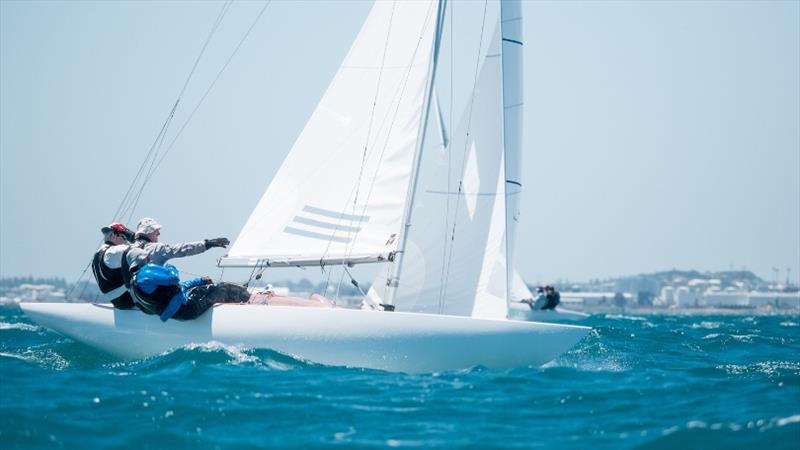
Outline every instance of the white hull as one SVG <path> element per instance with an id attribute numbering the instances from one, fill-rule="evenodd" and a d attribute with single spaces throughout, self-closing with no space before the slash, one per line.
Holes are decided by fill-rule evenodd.
<path id="1" fill-rule="evenodd" d="M 533 310 L 527 303 L 512 302 L 509 306 L 509 318 L 513 320 L 519 320 L 541 322 L 575 322 L 587 319 L 590 315 L 583 312 L 557 307 L 553 310 Z"/>
<path id="2" fill-rule="evenodd" d="M 20 303 L 22 310 L 36 322 L 78 341 L 125 359 L 137 359 L 158 354 L 187 344 L 213 341 L 250 348 L 269 349 L 320 364 L 408 372 L 427 372 L 463 369 L 478 366 L 493 368 L 509 368 L 533 365 L 538 366 L 550 361 L 573 346 L 586 335 L 591 328 L 567 325 L 411 313 L 263 305 L 219 305 L 196 320 L 183 322 L 173 320 L 163 323 L 155 316 L 149 316 L 135 310 L 118 310 L 106 305 L 65 303 Z"/>

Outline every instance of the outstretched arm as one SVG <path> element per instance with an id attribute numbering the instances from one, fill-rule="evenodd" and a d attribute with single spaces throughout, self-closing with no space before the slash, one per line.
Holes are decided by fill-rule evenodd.
<path id="1" fill-rule="evenodd" d="M 204 241 L 191 242 L 176 244 L 158 243 L 147 246 L 146 251 L 149 255 L 150 262 L 157 264 L 163 264 L 170 259 L 195 255 L 202 253 L 207 249 Z"/>

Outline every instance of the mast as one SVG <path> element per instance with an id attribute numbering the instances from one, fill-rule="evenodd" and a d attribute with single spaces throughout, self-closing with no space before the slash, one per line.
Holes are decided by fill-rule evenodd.
<path id="1" fill-rule="evenodd" d="M 520 0 L 501 0 L 502 65 L 503 79 L 504 162 L 505 166 L 505 199 L 506 219 L 505 224 L 507 301 L 511 300 L 514 279 L 515 267 L 514 261 L 517 223 L 519 216 L 519 204 L 522 187 L 521 178 L 522 113 L 523 109 L 522 56 L 522 13 Z"/>
<path id="2" fill-rule="evenodd" d="M 408 234 L 411 227 L 411 219 L 418 180 L 422 153 L 425 140 L 429 115 L 433 96 L 433 92 L 438 64 L 438 59 L 447 0 L 439 0 L 432 56 L 432 61 L 425 101 L 425 111 L 420 124 L 421 130 L 415 152 L 412 172 L 409 182 L 409 186 L 403 219 L 403 228 L 400 233 L 397 250 L 395 254 L 393 263 L 390 267 L 387 279 L 388 290 L 385 301 L 389 304 L 393 304 L 399 282 L 405 254 Z"/>

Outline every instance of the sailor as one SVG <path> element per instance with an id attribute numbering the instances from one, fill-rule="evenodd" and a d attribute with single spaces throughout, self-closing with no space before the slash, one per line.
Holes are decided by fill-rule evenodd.
<path id="1" fill-rule="evenodd" d="M 560 302 L 560 294 L 556 291 L 554 287 L 550 286 L 545 286 L 545 292 L 546 304 L 541 308 L 544 310 L 551 310 L 555 309 Z"/>
<path id="2" fill-rule="evenodd" d="M 122 271 L 126 278 L 126 283 L 134 301 L 138 307 L 148 314 L 157 314 L 165 321 L 170 318 L 188 320 L 196 318 L 217 302 L 245 302 L 249 297 L 246 289 L 227 283 L 214 284 L 206 277 L 193 279 L 181 283 L 178 278 L 177 269 L 164 263 L 170 259 L 200 254 L 211 248 L 218 247 L 224 248 L 231 242 L 226 238 L 222 237 L 178 244 L 158 243 L 161 225 L 152 218 L 144 218 L 139 221 L 133 245 L 125 251 L 121 261 Z"/>
<path id="3" fill-rule="evenodd" d="M 130 309 L 135 307 L 134 303 L 124 284 L 124 280 L 120 264 L 122 252 L 128 247 L 129 243 L 133 241 L 134 233 L 122 224 L 118 223 L 113 223 L 100 229 L 104 236 L 104 243 L 95 254 L 91 265 L 93 273 L 99 288 L 106 299 L 119 309 Z"/>
<path id="4" fill-rule="evenodd" d="M 200 277 L 180 282 L 178 270 L 173 266 L 147 263 L 138 270 L 134 272 L 130 280 L 130 292 L 138 307 L 147 314 L 159 316 L 162 321 L 166 321 L 170 319 L 183 320 L 191 320 L 197 318 L 210 308 L 216 303 L 243 303 L 249 301 L 250 295 L 245 287 L 229 283 L 215 283 L 208 277 Z"/>
<path id="5" fill-rule="evenodd" d="M 152 218 L 144 218 L 139 221 L 134 239 L 133 247 L 142 250 L 141 252 L 131 250 L 128 255 L 128 261 L 131 267 L 142 266 L 147 262 L 162 265 L 173 258 L 190 256 L 200 254 L 211 248 L 217 247 L 224 248 L 231 242 L 223 237 L 177 244 L 170 244 L 158 242 L 162 226 Z"/>
<path id="6" fill-rule="evenodd" d="M 531 309 L 536 310 L 541 310 L 547 303 L 546 294 L 545 296 L 544 289 L 540 285 L 537 289 L 537 295 L 535 299 L 529 301 L 528 303 Z"/>

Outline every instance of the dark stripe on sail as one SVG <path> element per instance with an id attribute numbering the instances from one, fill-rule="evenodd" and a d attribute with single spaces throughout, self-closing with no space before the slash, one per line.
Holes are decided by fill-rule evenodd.
<path id="1" fill-rule="evenodd" d="M 359 227 L 355 227 L 343 225 L 339 225 L 320 221 L 304 217 L 298 216 L 293 219 L 293 222 L 312 226 L 327 229 L 340 230 L 344 232 L 358 232 L 362 229 Z"/>
<path id="2" fill-rule="evenodd" d="M 353 215 L 347 214 L 340 212 L 328 210 L 311 206 L 304 206 L 303 211 L 312 213 L 333 218 L 337 219 L 352 220 L 356 221 L 363 222 L 369 221 L 370 217 L 368 216 Z"/>
<path id="3" fill-rule="evenodd" d="M 522 187 L 521 183 L 520 183 L 516 181 L 510 180 L 506 180 L 506 183 L 508 183 L 516 185 L 520 187 Z"/>
<path id="4" fill-rule="evenodd" d="M 504 38 L 501 40 L 508 42 L 517 44 L 521 46 L 524 44 L 520 41 L 514 40 L 508 38 Z"/>
<path id="5" fill-rule="evenodd" d="M 345 237 L 332 236 L 319 233 L 312 232 L 291 227 L 287 226 L 282 230 L 286 233 L 293 234 L 305 237 L 327 241 L 346 243 L 350 242 L 350 239 Z"/>

